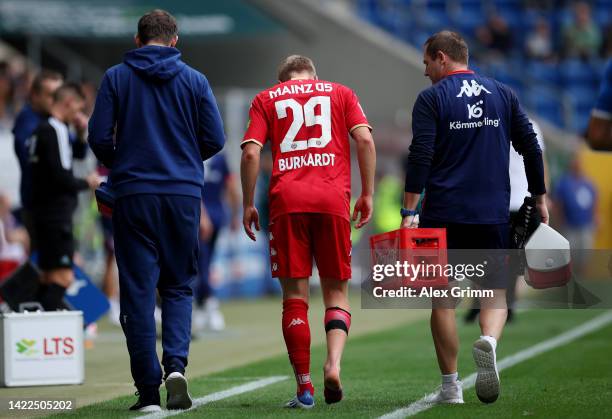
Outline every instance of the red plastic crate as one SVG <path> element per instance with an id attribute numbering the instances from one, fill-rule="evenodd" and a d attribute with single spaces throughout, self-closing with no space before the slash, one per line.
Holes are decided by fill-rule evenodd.
<path id="1" fill-rule="evenodd" d="M 414 265 L 423 263 L 427 265 L 440 265 L 444 268 L 448 262 L 446 228 L 418 228 L 416 229 L 401 229 L 376 235 L 370 237 L 370 242 L 372 265 L 381 264 L 391 264 L 395 265 L 397 261 L 404 262 Z M 448 277 L 444 275 L 444 269 L 436 269 L 435 275 L 420 275 L 414 278 L 402 276 L 384 279 L 385 288 L 397 288 L 404 286 L 413 288 L 432 287 L 445 287 L 448 283 Z"/>
<path id="2" fill-rule="evenodd" d="M 0 260 L 0 281 L 2 281 L 10 276 L 20 265 L 20 261 L 16 260 Z"/>

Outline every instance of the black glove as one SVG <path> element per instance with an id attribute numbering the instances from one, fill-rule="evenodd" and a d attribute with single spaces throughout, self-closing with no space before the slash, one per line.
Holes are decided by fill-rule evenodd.
<path id="1" fill-rule="evenodd" d="M 511 227 L 511 246 L 516 249 L 523 249 L 529 238 L 541 223 L 541 217 L 537 211 L 535 198 L 531 197 L 525 197 L 524 202 L 520 208 L 516 217 L 513 221 Z"/>

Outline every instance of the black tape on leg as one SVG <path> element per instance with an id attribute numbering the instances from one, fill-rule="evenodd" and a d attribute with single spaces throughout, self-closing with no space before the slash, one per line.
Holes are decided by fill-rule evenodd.
<path id="1" fill-rule="evenodd" d="M 346 324 L 344 321 L 335 319 L 336 320 L 331 320 L 326 323 L 325 325 L 325 329 L 326 333 L 330 331 L 331 330 L 337 329 L 344 330 L 348 335 L 348 329 Z"/>

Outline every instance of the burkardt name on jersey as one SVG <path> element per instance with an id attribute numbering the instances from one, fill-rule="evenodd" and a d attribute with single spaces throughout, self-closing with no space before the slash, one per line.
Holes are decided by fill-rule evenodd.
<path id="1" fill-rule="evenodd" d="M 280 171 L 293 170 L 305 167 L 313 167 L 334 166 L 335 162 L 335 153 L 308 153 L 307 155 L 297 156 L 293 156 L 285 158 L 280 158 L 278 161 L 278 167 Z"/>
<path id="2" fill-rule="evenodd" d="M 289 85 L 285 85 L 277 88 L 268 92 L 270 99 L 273 99 L 285 95 L 291 95 L 312 93 L 317 92 L 321 92 L 328 93 L 333 91 L 333 86 L 331 83 L 315 82 L 311 82 L 307 83 L 295 84 Z"/>
<path id="3" fill-rule="evenodd" d="M 500 118 L 492 119 L 482 115 L 484 114 L 482 105 L 484 104 L 484 100 L 482 99 L 473 104 L 467 103 L 468 120 L 479 119 L 479 120 L 465 122 L 463 121 L 449 121 L 449 130 L 469 129 L 478 128 L 486 126 L 499 127 L 500 122 Z M 483 92 L 489 95 L 492 93 L 474 80 L 471 80 L 471 84 L 468 80 L 463 80 L 462 87 L 456 97 L 479 97 Z"/>

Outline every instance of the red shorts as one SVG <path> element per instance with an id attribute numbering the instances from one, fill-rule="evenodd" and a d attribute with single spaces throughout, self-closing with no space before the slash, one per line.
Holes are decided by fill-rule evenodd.
<path id="1" fill-rule="evenodd" d="M 279 216 L 270 223 L 270 249 L 272 276 L 279 278 L 309 278 L 312 273 L 312 262 L 314 257 L 320 277 L 341 280 L 348 280 L 351 276 L 351 252 L 350 225 L 349 221 L 339 216 L 319 213 L 293 213 Z"/>

